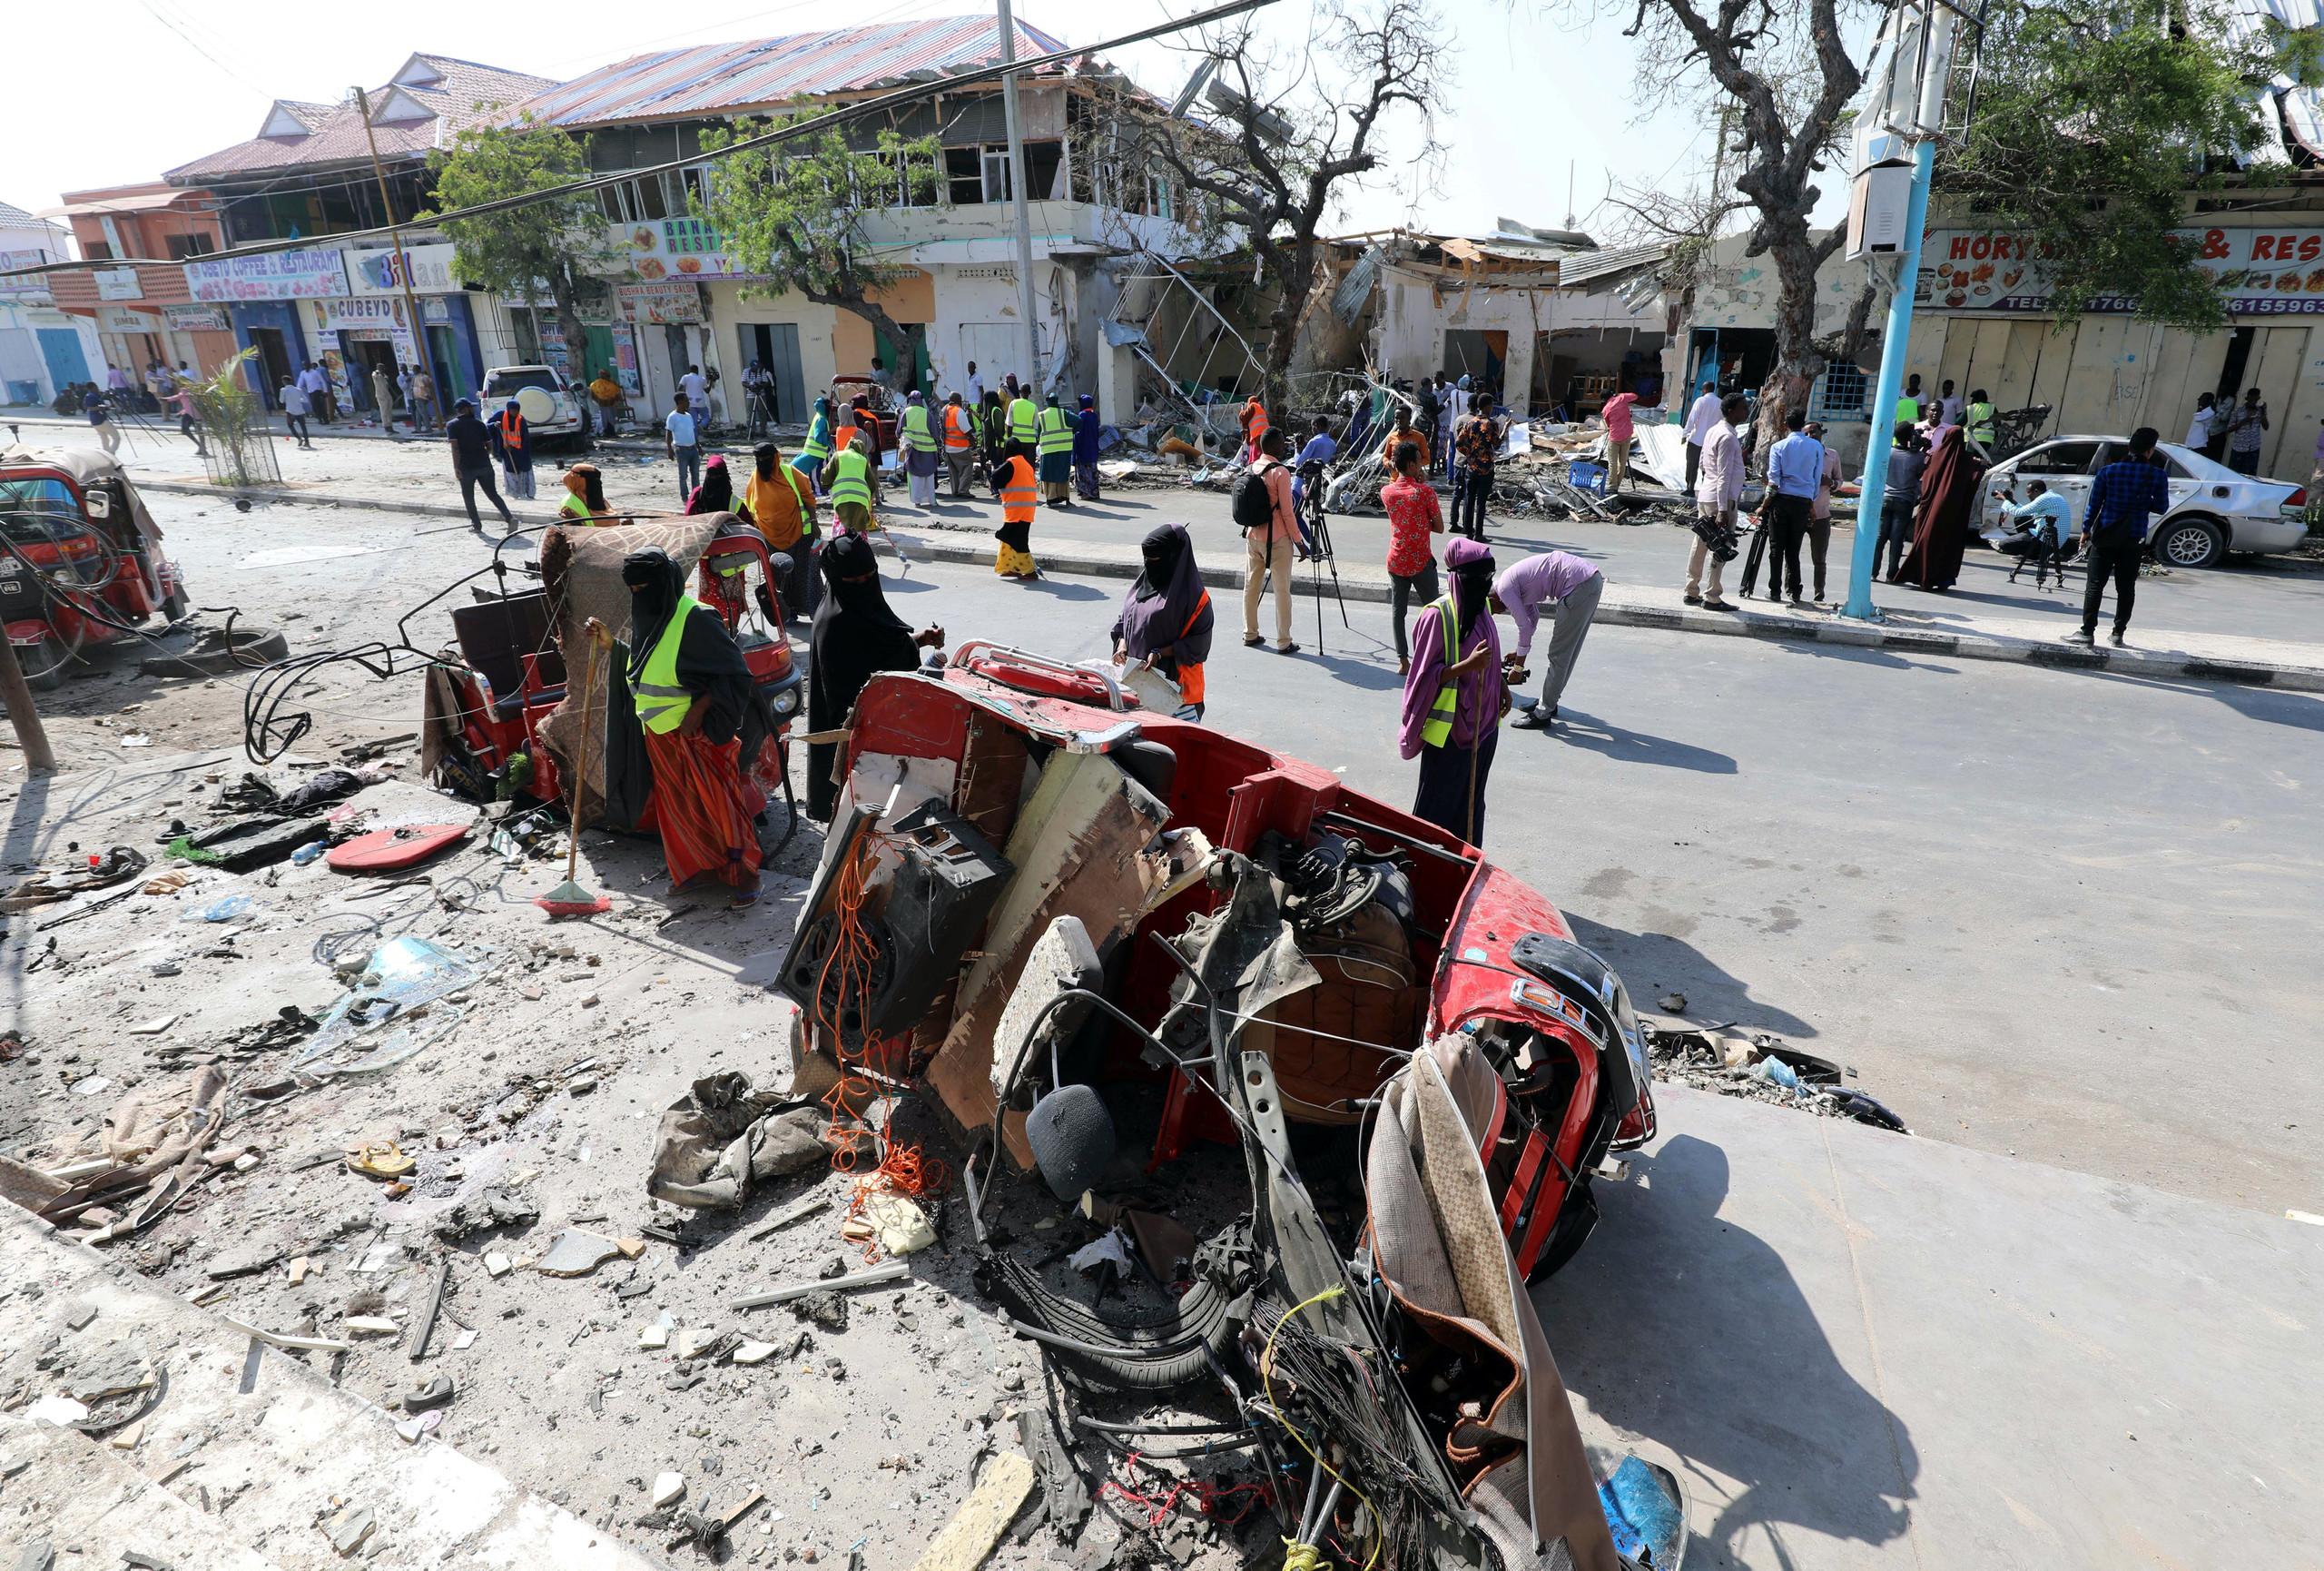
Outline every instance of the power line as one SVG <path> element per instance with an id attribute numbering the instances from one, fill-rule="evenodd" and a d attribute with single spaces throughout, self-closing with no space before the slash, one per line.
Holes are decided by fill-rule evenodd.
<path id="1" fill-rule="evenodd" d="M 180 25 L 162 13 L 152 0 L 141 0 L 141 4 L 150 15 L 217 68 L 244 86 L 265 96 L 264 92 L 213 54 Z"/>
<path id="2" fill-rule="evenodd" d="M 593 176 L 434 215 L 432 222 L 441 223 L 511 211 L 543 202 L 583 195 L 636 180 L 677 173 L 693 165 L 820 134 L 859 120 L 965 86 L 1023 74 L 1265 8 L 1276 0 L 1229 0 L 1178 21 L 1168 22 L 1089 45 L 1067 47 L 1049 53 L 965 70 L 931 83 L 917 84 L 827 111 L 736 142 L 708 155 Z M 206 254 L 202 261 L 222 261 L 311 247 L 320 242 L 339 245 L 391 237 L 388 226 L 320 237 L 257 242 Z M 96 264 L 73 262 L 0 272 L 1 279 L 91 270 Z"/>

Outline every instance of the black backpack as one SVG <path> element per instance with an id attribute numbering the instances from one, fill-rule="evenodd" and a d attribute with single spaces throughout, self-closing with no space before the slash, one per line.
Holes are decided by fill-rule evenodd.
<path id="1" fill-rule="evenodd" d="M 1245 531 L 1267 527 L 1273 519 L 1273 501 L 1266 485 L 1266 472 L 1275 465 L 1270 459 L 1253 466 L 1236 482 L 1231 503 L 1231 517 L 1236 525 Z"/>

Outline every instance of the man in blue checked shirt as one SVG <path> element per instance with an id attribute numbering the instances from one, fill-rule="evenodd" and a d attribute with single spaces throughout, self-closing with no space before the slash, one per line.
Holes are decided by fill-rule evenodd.
<path id="1" fill-rule="evenodd" d="M 2135 598 L 2135 586 L 2151 517 L 2171 506 L 2164 471 L 2156 450 L 2158 432 L 2143 426 L 2131 435 L 2128 456 L 2104 467 L 2094 476 L 2083 520 L 2088 554 L 2082 627 L 2065 641 L 2081 646 L 2093 646 L 2100 608 L 2108 578 L 2112 578 L 2117 601 L 2110 643 L 2122 647 Z"/>
<path id="2" fill-rule="evenodd" d="M 1787 414 L 1787 435 L 1770 449 L 1768 462 L 1768 498 L 1762 516 L 1769 531 L 1768 598 L 1777 600 L 1786 598 L 1787 580 L 1789 598 L 1796 603 L 1802 599 L 1801 546 L 1812 520 L 1813 505 L 1821 484 L 1826 452 L 1820 440 L 1805 434 L 1806 411 L 1795 408 Z"/>

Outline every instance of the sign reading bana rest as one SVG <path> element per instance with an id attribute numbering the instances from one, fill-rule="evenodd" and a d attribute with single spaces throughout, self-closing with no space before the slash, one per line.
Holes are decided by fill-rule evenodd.
<path id="1" fill-rule="evenodd" d="M 2191 248 L 2194 262 L 2215 278 L 2230 315 L 2324 314 L 2324 227 L 2266 228 L 2209 226 L 2171 232 Z M 2050 291 L 2037 254 L 2021 236 L 1970 230 L 1931 230 L 1925 240 L 1915 302 L 1935 311 L 2047 314 L 2051 309 Z M 2133 296 L 2104 296 L 2089 302 L 2091 312 L 2126 313 L 2137 309 Z"/>

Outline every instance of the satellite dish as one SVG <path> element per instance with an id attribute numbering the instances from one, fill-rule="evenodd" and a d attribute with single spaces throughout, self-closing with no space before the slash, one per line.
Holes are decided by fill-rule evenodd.
<path id="1" fill-rule="evenodd" d="M 555 402 L 551 395 L 544 389 L 535 386 L 528 386 L 519 390 L 516 395 L 516 401 L 522 416 L 529 422 L 537 425 L 546 423 L 555 417 Z"/>

